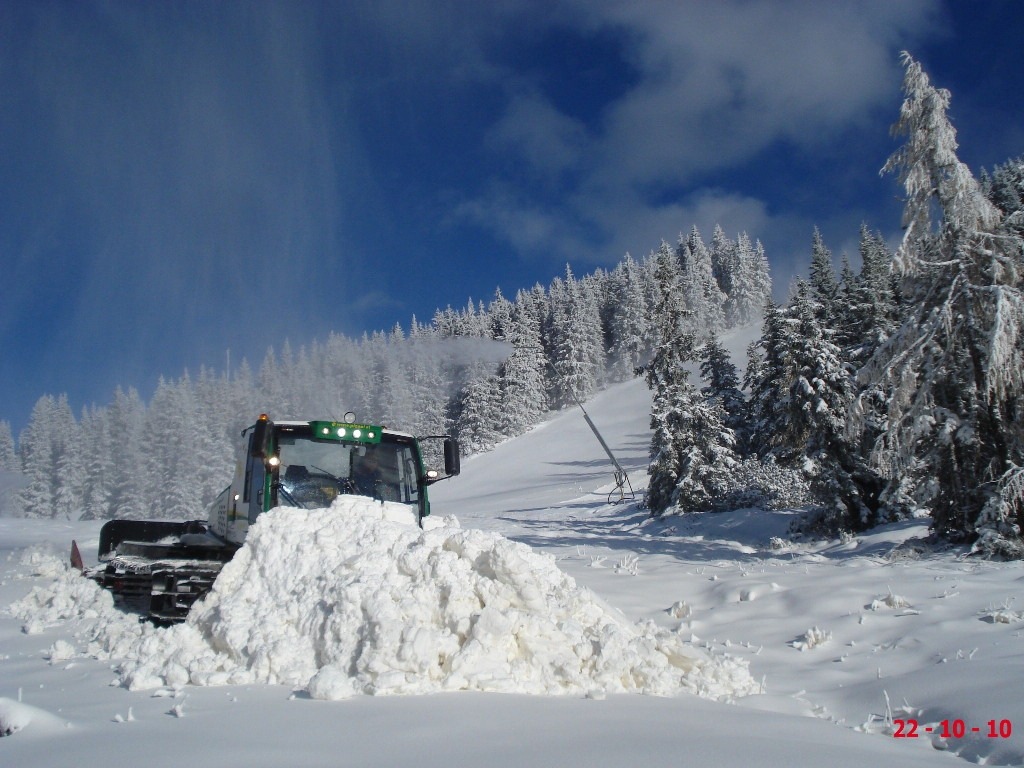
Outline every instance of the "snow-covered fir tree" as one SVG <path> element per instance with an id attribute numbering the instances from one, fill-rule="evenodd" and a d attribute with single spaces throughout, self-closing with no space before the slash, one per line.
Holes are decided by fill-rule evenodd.
<path id="1" fill-rule="evenodd" d="M 736 282 L 740 268 L 739 259 L 736 242 L 727 237 L 722 227 L 716 224 L 712 234 L 710 253 L 713 273 L 720 289 L 726 298 L 723 307 L 724 321 L 729 327 L 735 324 L 737 286 Z"/>
<path id="2" fill-rule="evenodd" d="M 102 519 L 108 516 L 110 508 L 114 485 L 117 479 L 118 469 L 114 464 L 112 447 L 113 439 L 110 433 L 110 420 L 107 411 L 93 406 L 85 411 L 81 420 L 81 429 L 83 444 L 91 447 L 85 469 L 85 489 L 81 504 L 83 519 Z"/>
<path id="3" fill-rule="evenodd" d="M 656 275 L 659 297 L 655 310 L 655 342 L 653 358 L 644 369 L 645 380 L 652 391 L 650 481 L 645 501 L 653 514 L 660 515 L 672 510 L 687 512 L 709 509 L 723 495 L 728 483 L 728 471 L 735 464 L 733 432 L 723 425 L 723 412 L 718 401 L 701 397 L 689 381 L 688 364 L 696 360 L 695 338 L 689 327 L 688 311 L 682 303 L 681 276 L 678 260 L 664 243 L 657 256 Z"/>
<path id="4" fill-rule="evenodd" d="M 850 358 L 865 361 L 883 341 L 888 338 L 896 327 L 898 310 L 897 299 L 893 277 L 893 257 L 880 234 L 870 232 L 866 225 L 861 225 L 859 248 L 862 265 L 860 273 L 854 278 L 845 277 L 843 282 L 848 281 L 844 294 L 845 302 L 841 318 L 837 324 L 842 330 Z"/>
<path id="5" fill-rule="evenodd" d="M 832 327 L 832 323 L 835 318 L 836 305 L 839 293 L 839 284 L 836 278 L 832 254 L 825 244 L 819 230 L 815 227 L 812 239 L 811 263 L 809 273 L 809 284 L 815 301 L 820 309 L 820 319 Z"/>
<path id="6" fill-rule="evenodd" d="M 749 452 L 762 458 L 770 456 L 783 462 L 791 461 L 802 445 L 802 441 L 791 418 L 790 393 L 792 382 L 792 364 L 790 356 L 793 348 L 793 328 L 783 309 L 770 300 L 765 306 L 762 333 L 757 345 L 761 353 L 759 362 L 755 365 L 749 364 L 745 382 L 750 392 L 747 404 L 746 429 L 746 445 Z"/>
<path id="7" fill-rule="evenodd" d="M 550 333 L 550 353 L 552 364 L 557 374 L 553 382 L 552 404 L 557 408 L 572 404 L 576 398 L 584 400 L 596 391 L 598 380 L 598 361 L 602 360 L 600 317 L 598 307 L 592 294 L 583 287 L 573 274 L 571 268 L 567 266 L 565 279 L 553 281 L 550 292 L 551 302 Z"/>
<path id="8" fill-rule="evenodd" d="M 641 268 L 627 252 L 624 259 L 611 274 L 609 323 L 610 341 L 608 358 L 609 376 L 614 381 L 621 381 L 633 376 L 635 370 L 648 355 L 650 348 L 650 335 L 648 319 L 647 293 Z"/>
<path id="9" fill-rule="evenodd" d="M 710 252 L 705 245 L 695 225 L 686 238 L 680 237 L 676 252 L 681 265 L 681 285 L 683 300 L 689 311 L 695 333 L 715 333 L 723 329 L 725 323 L 724 306 L 726 298 L 717 280 Z"/>
<path id="10" fill-rule="evenodd" d="M 716 335 L 709 335 L 700 349 L 700 373 L 707 385 L 700 392 L 706 398 L 717 401 L 721 406 L 724 416 L 724 424 L 735 432 L 742 430 L 745 411 L 745 397 L 740 387 L 738 370 L 729 353 L 722 345 Z"/>
<path id="11" fill-rule="evenodd" d="M 897 173 L 906 193 L 904 239 L 895 257 L 907 313 L 902 325 L 879 348 L 862 373 L 867 392 L 860 400 L 861 409 L 880 408 L 885 429 L 875 443 L 874 458 L 889 481 L 887 500 L 897 504 L 904 493 L 910 502 L 931 509 L 936 531 L 953 539 L 980 539 L 983 550 L 1020 555 L 1020 513 L 1024 504 L 1024 435 L 1021 430 L 1024 389 L 1024 296 L 1021 291 L 1024 254 L 1021 237 L 1005 227 L 1001 213 L 983 194 L 980 185 L 957 157 L 955 131 L 947 115 L 950 93 L 934 87 L 918 63 L 905 53 L 904 101 L 894 131 L 907 139 L 884 168 Z"/>
<path id="12" fill-rule="evenodd" d="M 11 427 L 9 422 L 5 420 L 0 420 L 0 471 L 16 471 L 21 469 L 21 464 L 18 458 L 15 444 Z"/>
<path id="13" fill-rule="evenodd" d="M 27 485 L 18 492 L 18 506 L 26 517 L 52 517 L 64 519 L 77 519 L 85 479 L 78 425 L 73 416 L 65 394 L 58 398 L 46 394 L 36 402 L 28 425 L 18 439 Z"/>
<path id="14" fill-rule="evenodd" d="M 866 465 L 859 455 L 857 444 L 847 434 L 848 413 L 854 394 L 854 384 L 850 368 L 842 359 L 840 347 L 830 338 L 835 334 L 821 320 L 827 313 L 818 305 L 816 289 L 801 280 L 791 308 L 795 326 L 789 338 L 791 346 L 788 356 L 792 370 L 788 404 L 792 427 L 786 432 L 797 445 L 803 468 L 824 508 L 824 515 L 830 529 L 860 530 L 876 524 L 882 481 Z"/>
<path id="15" fill-rule="evenodd" d="M 1001 226 L 1019 236 L 1024 236 L 1024 155 L 995 167 L 991 176 L 984 172 L 982 183 L 983 193 L 1002 213 L 1003 219 Z"/>
<path id="16" fill-rule="evenodd" d="M 148 409 L 145 420 L 145 435 L 150 444 L 145 456 L 148 482 L 146 487 L 145 516 L 154 519 L 188 519 L 201 518 L 203 510 L 201 486 L 197 480 L 198 461 L 195 442 L 199 429 L 198 412 L 190 383 L 187 378 L 178 382 L 169 382 L 161 378 Z"/>
<path id="17" fill-rule="evenodd" d="M 131 519 L 144 519 L 148 513 L 144 501 L 148 484 L 146 452 L 153 444 L 145 434 L 145 407 L 137 391 L 131 387 L 126 393 L 119 388 L 115 392 L 113 403 L 108 408 L 109 430 L 111 438 L 110 451 L 117 474 L 110 490 L 110 503 L 108 516 Z"/>
<path id="18" fill-rule="evenodd" d="M 513 345 L 513 352 L 501 366 L 499 375 L 501 383 L 503 430 L 509 437 L 520 434 L 539 421 L 547 409 L 546 379 L 545 375 L 546 361 L 540 334 L 540 319 L 530 310 L 528 295 L 520 290 L 509 318 L 506 340 Z"/>

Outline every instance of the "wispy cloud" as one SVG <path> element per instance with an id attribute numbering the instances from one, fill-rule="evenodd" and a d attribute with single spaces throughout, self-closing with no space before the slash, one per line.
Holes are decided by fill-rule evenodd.
<path id="1" fill-rule="evenodd" d="M 596 240 L 608 248 L 608 258 L 619 258 L 624 245 L 634 249 L 649 242 L 651 235 L 638 240 L 645 226 L 666 224 L 675 217 L 708 210 L 710 203 L 736 227 L 764 224 L 766 200 L 752 200 L 742 188 L 728 189 L 716 176 L 739 168 L 781 141 L 805 157 L 876 118 L 879 107 L 892 108 L 899 82 L 895 50 L 932 29 L 939 9 L 935 2 L 844 4 L 809 2 L 578 2 L 563 4 L 577 13 L 561 15 L 561 23 L 572 23 L 581 37 L 613 29 L 621 42 L 622 59 L 634 69 L 635 84 L 604 107 L 604 117 L 596 130 L 586 131 L 554 102 L 532 91 L 527 99 L 516 93 L 491 135 L 504 151 L 516 151 L 524 164 L 550 176 L 571 167 L 573 176 L 560 175 L 562 200 L 544 211 L 540 228 L 537 211 L 526 203 L 514 210 L 514 193 L 492 185 L 489 198 L 463 207 L 480 223 L 490 211 L 489 225 L 519 247 L 544 246 L 542 237 L 524 237 L 524 232 L 555 232 L 559 237 L 545 245 L 563 259 L 569 250 L 589 251 Z M 571 242 L 573 230 L 590 232 L 590 241 Z M 683 218 L 671 226 L 688 226 Z"/>

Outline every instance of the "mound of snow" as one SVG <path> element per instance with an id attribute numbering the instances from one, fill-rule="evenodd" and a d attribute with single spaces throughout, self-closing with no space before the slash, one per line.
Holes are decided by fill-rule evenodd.
<path id="1" fill-rule="evenodd" d="M 557 568 L 553 558 L 496 534 L 460 528 L 452 518 L 427 530 L 392 522 L 380 503 L 343 496 L 328 510 L 279 509 L 262 516 L 249 532 L 245 545 L 222 571 L 209 595 L 192 610 L 187 622 L 164 630 L 120 621 L 94 622 L 91 648 L 121 659 L 121 682 L 133 689 L 165 686 L 266 683 L 304 688 L 315 698 L 338 699 L 357 694 L 416 694 L 456 690 L 585 695 L 628 692 L 673 695 L 684 691 L 723 700 L 757 691 L 744 663 L 727 657 L 714 657 L 651 623 L 632 625 Z"/>
<path id="2" fill-rule="evenodd" d="M 54 730 L 67 727 L 66 723 L 51 713 L 23 703 L 5 698 L 0 698 L 0 737 L 12 735 L 27 728 L 32 725 L 39 730 Z"/>
<path id="3" fill-rule="evenodd" d="M 96 583 L 83 577 L 79 572 L 61 564 L 58 576 L 47 585 L 34 587 L 28 595 L 10 606 L 11 614 L 24 622 L 23 631 L 27 634 L 38 634 L 53 626 L 72 620 L 84 621 L 86 633 L 94 624 L 111 623 L 114 633 L 121 634 L 120 627 L 126 623 L 130 626 L 139 624 L 137 618 L 131 619 L 115 608 L 112 595 L 99 587 Z"/>

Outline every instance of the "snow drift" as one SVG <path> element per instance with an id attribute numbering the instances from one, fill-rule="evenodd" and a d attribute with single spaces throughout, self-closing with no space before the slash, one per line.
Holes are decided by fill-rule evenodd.
<path id="1" fill-rule="evenodd" d="M 79 621 L 87 655 L 120 660 L 120 682 L 133 690 L 165 686 L 269 683 L 302 688 L 315 698 L 338 699 L 357 694 L 417 694 L 457 690 L 583 695 L 631 692 L 670 696 L 685 692 L 722 700 L 757 690 L 744 662 L 697 649 L 672 632 L 647 623 L 631 624 L 560 570 L 552 557 L 493 533 L 463 529 L 450 517 L 425 530 L 390 521 L 385 505 L 346 496 L 326 510 L 277 509 L 265 515 L 250 529 L 246 544 L 225 567 L 208 596 L 194 608 L 186 623 L 161 630 L 116 611 L 108 594 L 72 573 L 11 606 L 30 631 L 71 617 Z M 67 657 L 66 649 L 54 649 L 54 657 Z"/>

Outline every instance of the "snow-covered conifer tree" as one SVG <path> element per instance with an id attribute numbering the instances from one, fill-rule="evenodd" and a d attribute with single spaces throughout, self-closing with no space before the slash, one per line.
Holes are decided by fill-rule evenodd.
<path id="1" fill-rule="evenodd" d="M 848 412 L 854 393 L 852 373 L 842 359 L 840 348 L 830 338 L 834 333 L 818 320 L 824 313 L 817 305 L 816 290 L 801 280 L 790 310 L 795 323 L 789 356 L 792 368 L 789 402 L 791 429 L 787 430 L 792 446 L 803 458 L 803 468 L 825 508 L 825 515 L 830 528 L 859 530 L 875 524 L 882 480 L 867 468 L 847 434 Z"/>
<path id="2" fill-rule="evenodd" d="M 19 507 L 25 516 L 40 518 L 55 516 L 56 497 L 58 485 L 59 433 L 61 425 L 56 423 L 57 404 L 52 395 L 44 395 L 38 399 L 34 407 L 28 424 L 19 437 L 19 444 L 27 485 L 20 490 L 18 496 Z"/>
<path id="3" fill-rule="evenodd" d="M 146 459 L 146 450 L 151 442 L 145 434 L 145 408 L 137 391 L 130 388 L 126 393 L 119 388 L 115 392 L 113 403 L 108 408 L 109 428 L 112 439 L 110 449 L 116 473 L 111 487 L 109 517 L 144 519 L 148 511 L 145 506 L 148 483 L 148 463 Z"/>
<path id="4" fill-rule="evenodd" d="M 513 352 L 500 368 L 503 401 L 502 406 L 505 435 L 519 435 L 538 422 L 547 409 L 547 400 L 545 370 L 547 363 L 541 341 L 539 319 L 529 310 L 527 294 L 520 290 L 509 319 L 507 339 L 513 346 Z"/>
<path id="5" fill-rule="evenodd" d="M 598 380 L 598 362 L 601 358 L 601 333 L 599 310 L 591 294 L 583 289 L 567 265 L 565 279 L 553 281 L 550 293 L 551 304 L 550 342 L 552 363 L 558 375 L 554 382 L 553 406 L 563 407 L 574 402 L 574 397 L 584 400 L 595 391 Z"/>
<path id="6" fill-rule="evenodd" d="M 685 512 L 709 509 L 725 491 L 729 469 L 736 463 L 733 451 L 734 435 L 722 422 L 723 414 L 718 401 L 699 397 L 689 379 L 687 365 L 696 359 L 694 335 L 688 330 L 689 320 L 681 299 L 679 261 L 664 242 L 655 259 L 659 298 L 655 311 L 656 322 L 654 357 L 644 369 L 645 379 L 652 392 L 650 481 L 645 501 L 653 514 L 660 515 L 674 509 Z"/>
<path id="7" fill-rule="evenodd" d="M 725 320 L 727 328 L 745 326 L 755 322 L 761 317 L 764 306 L 771 297 L 772 285 L 769 266 L 762 243 L 758 241 L 752 244 L 747 233 L 740 233 L 737 240 L 732 246 L 734 263 L 731 278 L 731 285 L 725 305 Z"/>
<path id="8" fill-rule="evenodd" d="M 745 413 L 745 398 L 741 390 L 738 372 L 729 353 L 721 344 L 716 336 L 712 335 L 707 338 L 700 350 L 700 373 L 708 385 L 700 391 L 705 397 L 716 401 L 721 405 L 725 418 L 725 425 L 736 432 L 741 427 Z"/>
<path id="9" fill-rule="evenodd" d="M 1010 219 L 1018 234 L 1024 226 L 1024 155 L 995 167 L 991 176 L 984 174 L 982 185 L 985 195 L 1002 213 L 1005 219 Z"/>
<path id="10" fill-rule="evenodd" d="M 0 420 L 0 471 L 17 471 L 21 469 L 21 465 L 17 455 L 15 444 L 11 427 L 9 422 L 5 420 Z"/>
<path id="11" fill-rule="evenodd" d="M 198 473 L 199 467 L 196 445 L 200 428 L 198 411 L 189 379 L 186 377 L 175 383 L 161 378 L 147 411 L 145 423 L 147 476 L 149 481 L 146 487 L 146 517 L 154 519 L 194 519 L 203 517 L 203 490 L 200 485 Z"/>
<path id="12" fill-rule="evenodd" d="M 85 466 L 85 489 L 81 504 L 83 519 L 103 519 L 110 515 L 111 498 L 117 470 L 113 463 L 112 440 L 109 428 L 110 424 L 109 411 L 94 406 L 84 412 L 80 423 L 83 444 L 90 446 L 88 453 L 88 460 Z"/>
<path id="13" fill-rule="evenodd" d="M 23 470 L 28 484 L 18 492 L 18 506 L 27 517 L 75 519 L 81 514 L 80 499 L 85 489 L 85 475 L 79 427 L 71 411 L 66 394 L 56 398 L 45 394 L 36 403 L 28 425 L 19 438 Z"/>
<path id="14" fill-rule="evenodd" d="M 770 300 L 765 307 L 761 338 L 757 343 L 763 354 L 757 366 L 749 364 L 744 382 L 751 392 L 747 404 L 746 434 L 748 451 L 763 458 L 770 455 L 784 461 L 791 459 L 798 441 L 790 437 L 794 427 L 790 418 L 790 389 L 792 382 L 792 363 L 790 357 L 793 346 L 793 332 L 789 320 L 781 308 Z"/>
<path id="15" fill-rule="evenodd" d="M 950 92 L 933 87 L 920 65 L 905 53 L 904 101 L 894 131 L 907 139 L 883 169 L 897 172 L 906 193 L 905 236 L 894 260 L 908 312 L 902 324 L 878 350 L 861 374 L 867 388 L 859 403 L 864 410 L 879 406 L 885 427 L 875 445 L 874 458 L 889 480 L 889 501 L 903 488 L 913 502 L 931 509 L 936 531 L 955 539 L 981 537 L 983 549 L 1021 554 L 1019 514 L 1024 506 L 1024 435 L 1021 430 L 1024 389 L 1024 297 L 1021 290 L 1024 256 L 1021 237 L 1003 226 L 1001 212 L 983 195 L 980 185 L 956 155 L 955 131 L 947 115 Z"/>
<path id="16" fill-rule="evenodd" d="M 809 283 L 814 298 L 821 310 L 823 319 L 831 328 L 839 289 L 832 258 L 832 254 L 825 244 L 819 230 L 815 227 L 812 240 L 812 249 L 809 276 Z"/>
<path id="17" fill-rule="evenodd" d="M 681 280 L 684 301 L 691 314 L 691 321 L 697 333 L 715 333 L 724 327 L 724 306 L 726 298 L 717 281 L 711 255 L 704 243 L 698 230 L 694 225 L 686 239 L 680 238 L 676 251 L 682 270 Z"/>
<path id="18" fill-rule="evenodd" d="M 890 336 L 896 326 L 898 310 L 893 280 L 893 259 L 880 233 L 870 233 L 866 225 L 861 225 L 859 249 L 862 263 L 861 272 L 851 283 L 846 293 L 847 304 L 845 310 L 844 334 L 850 358 L 865 361 L 883 341 Z"/>
<path id="19" fill-rule="evenodd" d="M 713 273 L 720 289 L 726 298 L 723 308 L 725 322 L 728 327 L 732 327 L 735 310 L 734 299 L 736 273 L 739 268 L 739 258 L 735 242 L 728 238 L 720 225 L 716 224 L 712 234 L 710 251 Z"/>
<path id="20" fill-rule="evenodd" d="M 611 339 L 609 354 L 609 366 L 612 379 L 621 381 L 631 377 L 648 353 L 650 349 L 647 299 L 640 268 L 634 259 L 627 253 L 624 259 L 611 274 L 611 303 L 609 323 Z"/>

